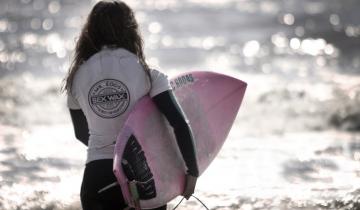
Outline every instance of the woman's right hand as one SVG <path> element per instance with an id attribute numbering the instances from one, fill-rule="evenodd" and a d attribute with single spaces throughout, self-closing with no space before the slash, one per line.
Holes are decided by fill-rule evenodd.
<path id="1" fill-rule="evenodd" d="M 187 199 L 191 198 L 190 197 L 194 192 L 197 180 L 197 177 L 193 176 L 189 174 L 186 174 L 185 186 L 184 191 L 182 195 Z"/>

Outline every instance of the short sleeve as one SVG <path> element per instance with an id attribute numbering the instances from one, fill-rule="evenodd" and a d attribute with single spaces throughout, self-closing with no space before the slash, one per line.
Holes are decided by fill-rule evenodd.
<path id="1" fill-rule="evenodd" d="M 150 97 L 153 97 L 163 92 L 171 89 L 171 86 L 167 75 L 159 71 L 155 70 L 151 70 L 151 75 L 152 85 L 149 95 L 150 93 Z"/>
<path id="2" fill-rule="evenodd" d="M 70 109 L 76 110 L 81 109 L 78 102 L 71 93 L 66 94 L 68 95 L 67 98 L 67 105 L 69 108 Z"/>

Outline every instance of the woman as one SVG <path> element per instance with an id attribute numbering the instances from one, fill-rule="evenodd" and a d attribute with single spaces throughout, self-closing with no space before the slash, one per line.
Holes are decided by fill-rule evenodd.
<path id="1" fill-rule="evenodd" d="M 189 198 L 193 193 L 198 175 L 199 175 L 192 133 L 185 116 L 174 96 L 166 76 L 161 72 L 154 70 L 150 70 L 145 61 L 143 50 L 142 41 L 133 11 L 123 2 L 117 1 L 100 1 L 94 7 L 90 13 L 77 42 L 74 59 L 67 75 L 64 88 L 67 92 L 68 98 L 68 105 L 75 132 L 75 137 L 88 146 L 86 163 L 81 190 L 81 203 L 84 210 L 98 209 L 107 210 L 123 209 L 127 207 L 123 199 L 119 185 L 100 193 L 99 190 L 117 181 L 112 170 L 114 144 L 119 131 L 133 106 L 143 95 L 150 95 L 155 103 L 173 127 L 177 141 L 187 168 L 186 175 L 186 184 L 183 194 L 184 198 Z M 156 209 L 167 209 L 165 206 Z"/>

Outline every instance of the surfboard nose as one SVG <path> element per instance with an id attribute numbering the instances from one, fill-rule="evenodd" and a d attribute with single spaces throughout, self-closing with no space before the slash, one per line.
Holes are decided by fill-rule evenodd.
<path id="1" fill-rule="evenodd" d="M 227 75 L 211 72 L 201 71 L 197 71 L 187 74 L 183 74 L 173 80 L 173 83 L 176 84 L 175 93 L 179 100 L 187 116 L 191 126 L 194 131 L 196 139 L 206 139 L 206 141 L 197 141 L 196 144 L 197 149 L 203 157 L 199 158 L 199 168 L 201 172 L 205 170 L 209 163 L 213 160 L 220 149 L 222 144 L 227 137 L 238 112 L 247 87 L 247 83 L 243 81 Z"/>
<path id="2" fill-rule="evenodd" d="M 192 84 L 196 87 L 192 87 L 193 91 L 198 92 L 194 94 L 205 96 L 212 104 L 222 103 L 222 100 L 228 99 L 229 96 L 233 99 L 232 102 L 239 106 L 241 103 L 247 87 L 247 83 L 239 79 L 223 74 L 213 72 L 203 71 L 198 71 L 190 73 L 188 77 L 192 77 L 194 82 Z M 202 82 L 196 82 L 197 80 Z"/>

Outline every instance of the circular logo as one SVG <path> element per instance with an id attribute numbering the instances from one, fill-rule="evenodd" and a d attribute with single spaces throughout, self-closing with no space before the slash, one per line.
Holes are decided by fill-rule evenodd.
<path id="1" fill-rule="evenodd" d="M 118 116 L 125 112 L 128 106 L 130 101 L 130 97 L 128 89 L 123 83 L 117 80 L 111 79 L 106 79 L 100 81 L 93 85 L 89 92 L 88 98 L 90 106 L 95 113 L 101 117 L 106 118 L 113 118 Z"/>

